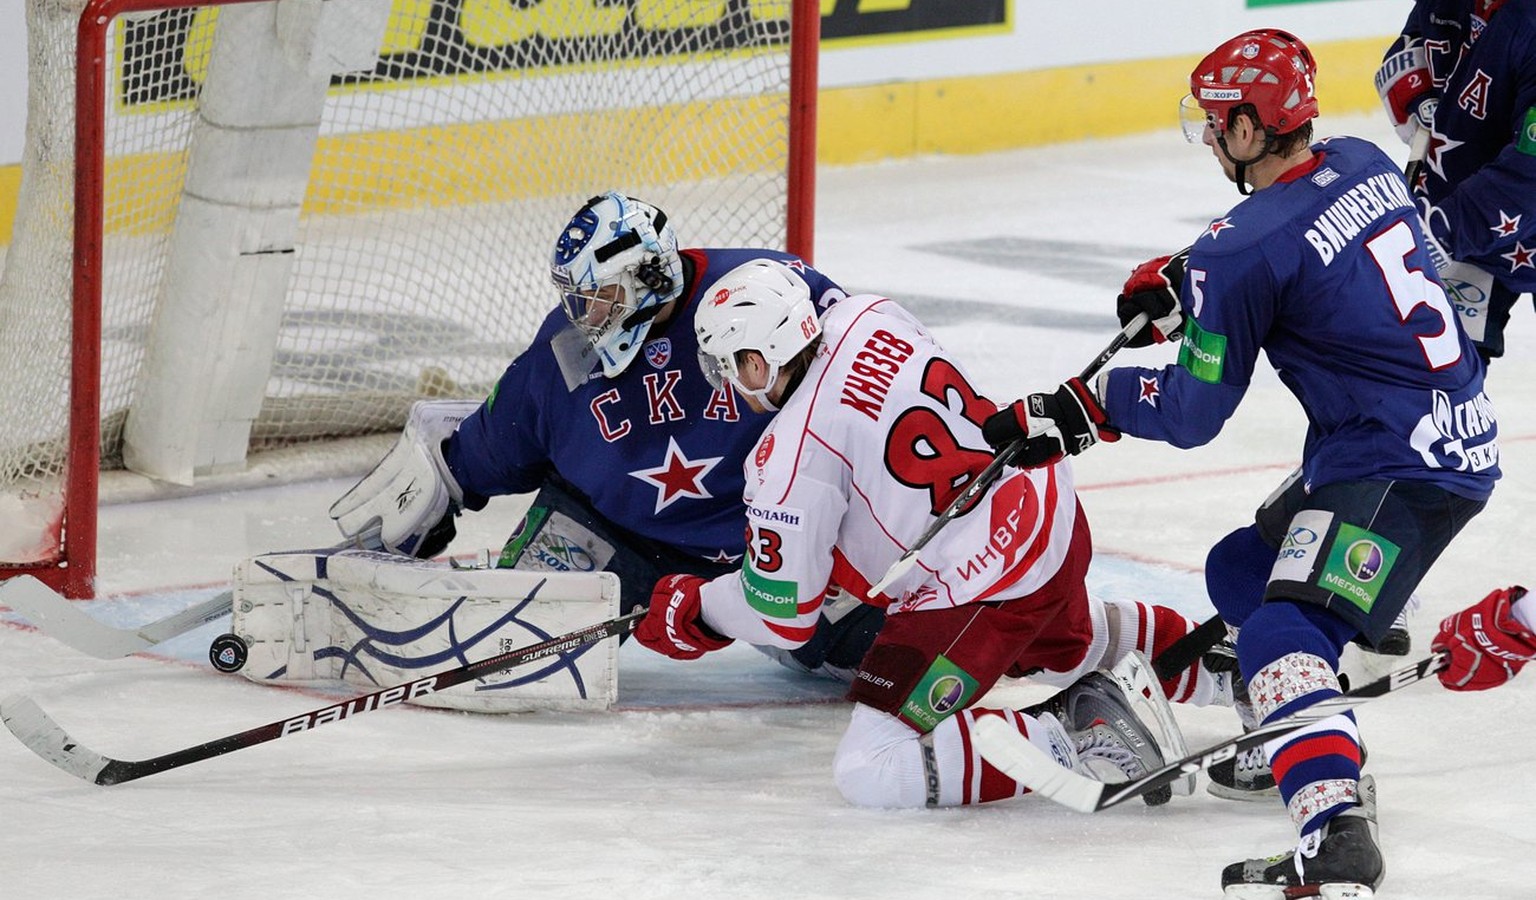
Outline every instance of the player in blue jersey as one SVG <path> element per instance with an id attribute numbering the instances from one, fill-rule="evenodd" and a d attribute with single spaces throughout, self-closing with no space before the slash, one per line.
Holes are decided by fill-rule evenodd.
<path id="1" fill-rule="evenodd" d="M 713 387 L 700 372 L 693 318 L 721 276 L 750 259 L 781 260 L 804 278 L 821 310 L 845 296 L 841 287 L 799 258 L 784 252 L 754 249 L 679 249 L 675 231 L 661 209 L 613 191 L 587 201 L 560 233 L 552 254 L 552 278 L 561 298 L 526 351 L 513 361 L 484 403 L 419 404 L 401 444 L 421 452 L 398 454 L 412 465 L 382 465 L 332 507 L 343 534 L 365 545 L 419 557 L 436 556 L 450 543 L 459 511 L 482 509 L 492 496 L 537 492 L 531 506 L 502 551 L 499 566 L 538 570 L 607 570 L 621 576 L 623 612 L 648 602 L 653 585 L 665 574 L 684 572 L 709 577 L 734 570 L 745 553 L 744 462 L 771 418 L 745 407 L 730 389 Z M 812 640 L 792 653 L 764 648 L 788 667 L 848 680 L 882 623 L 881 611 L 851 597 L 828 605 Z"/>
<path id="2" fill-rule="evenodd" d="M 1187 135 L 1200 138 L 1246 199 L 1209 224 L 1186 251 L 1144 264 L 1134 272 L 1119 300 L 1122 322 L 1145 310 L 1151 318 L 1141 343 L 1183 336 L 1177 363 L 1161 369 L 1126 367 L 1103 373 L 1093 386 L 1073 378 L 1054 392 L 1029 395 L 989 419 L 983 433 L 996 448 L 1024 439 L 1024 463 L 1040 464 L 1126 434 L 1190 448 L 1212 440 L 1242 399 L 1262 350 L 1308 415 L 1300 470 L 1260 508 L 1255 522 L 1221 540 L 1207 558 L 1207 581 L 1218 613 L 1238 631 L 1235 651 L 1259 721 L 1273 720 L 1340 693 L 1337 671 L 1341 649 L 1358 635 L 1373 643 L 1387 630 L 1430 565 L 1465 523 L 1482 509 L 1499 475 L 1496 418 L 1483 389 L 1483 365 L 1457 321 L 1433 266 L 1406 183 L 1390 158 L 1368 142 L 1342 136 L 1311 145 L 1315 64 L 1301 40 L 1266 28 L 1225 41 L 1195 68 L 1184 105 Z M 1298 884 L 1358 885 L 1367 897 L 1385 874 L 1374 832 L 1374 781 L 1361 775 L 1360 739 L 1352 715 L 1335 716 L 1264 748 L 1301 843 L 1297 853 L 1232 864 L 1221 875 L 1229 897 L 1299 897 Z"/>
<path id="3" fill-rule="evenodd" d="M 1423 127 L 1428 141 L 1413 189 L 1425 222 L 1449 259 L 1441 274 L 1455 290 L 1451 293 L 1462 323 L 1486 359 L 1503 355 L 1503 331 L 1520 294 L 1536 291 L 1536 0 L 1418 0 L 1375 77 L 1377 87 L 1398 134 L 1407 142 Z"/>

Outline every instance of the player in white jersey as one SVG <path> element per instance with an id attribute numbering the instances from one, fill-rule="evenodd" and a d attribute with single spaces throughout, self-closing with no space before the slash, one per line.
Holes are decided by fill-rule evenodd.
<path id="1" fill-rule="evenodd" d="M 981 436 L 981 423 L 998 408 L 972 389 L 964 370 L 907 311 L 888 298 L 866 295 L 846 299 L 819 318 L 804 283 L 790 268 L 756 260 L 726 275 L 702 301 L 695 321 L 705 373 L 732 385 L 755 410 L 779 410 L 746 462 L 747 556 L 740 571 L 711 579 L 675 574 L 660 581 L 635 639 L 668 657 L 691 659 L 740 639 L 790 649 L 809 639 L 829 582 L 863 596 L 993 458 Z M 1094 694 L 1094 670 L 1112 665 L 1134 650 L 1151 657 L 1193 628 L 1192 623 L 1173 610 L 1144 603 L 1098 601 L 1084 588 L 1092 542 L 1067 463 L 1031 471 L 1009 471 L 929 543 L 914 566 L 874 600 L 888 615 L 848 694 L 856 706 L 835 762 L 837 786 L 852 803 L 881 807 L 946 806 L 1018 796 L 1024 789 L 981 759 L 969 736 L 977 717 L 998 715 L 1064 764 L 1097 772 L 1108 756 L 1120 760 L 1113 781 L 1145 771 L 1152 739 L 1101 703 L 1096 719 L 1068 715 L 1064 725 L 1051 712 L 971 707 L 1004 675 L 1037 674 L 1049 683 Z M 1162 684 L 1166 693 L 1185 702 L 1229 700 L 1226 681 L 1195 664 Z"/>

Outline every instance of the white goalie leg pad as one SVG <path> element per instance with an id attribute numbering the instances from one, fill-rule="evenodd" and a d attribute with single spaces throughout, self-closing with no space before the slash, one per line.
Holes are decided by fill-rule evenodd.
<path id="1" fill-rule="evenodd" d="M 340 681 L 371 689 L 403 683 L 532 644 L 618 616 L 620 580 L 612 573 L 548 573 L 486 568 L 466 569 L 369 551 L 347 550 L 335 552 L 271 554 L 245 560 L 235 570 L 232 630 L 248 643 L 249 655 L 241 674 L 256 682 L 321 683 Z M 421 697 L 413 703 L 481 712 L 517 712 L 537 710 L 605 710 L 616 701 L 618 640 L 604 640 Z"/>
<path id="2" fill-rule="evenodd" d="M 462 506 L 463 493 L 444 461 L 440 446 L 481 403 L 470 400 L 430 400 L 413 403 L 402 435 L 378 464 L 331 506 L 329 513 L 345 537 L 361 547 L 411 555 L 424 536 L 449 513 L 450 504 Z"/>

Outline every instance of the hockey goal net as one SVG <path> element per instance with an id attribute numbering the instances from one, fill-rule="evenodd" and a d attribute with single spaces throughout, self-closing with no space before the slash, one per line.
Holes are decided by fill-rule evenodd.
<path id="1" fill-rule="evenodd" d="M 92 593 L 100 470 L 125 467 L 166 484 L 185 485 L 250 466 L 253 454 L 276 448 L 298 460 L 343 436 L 397 431 L 411 402 L 425 396 L 482 397 L 555 305 L 546 262 L 557 231 L 587 196 L 622 189 L 665 209 L 686 246 L 765 246 L 810 255 L 818 5 L 812 0 L 281 0 L 277 2 L 164 0 L 28 0 L 30 98 L 19 208 L 0 290 L 0 575 L 33 574 L 77 597 Z"/>

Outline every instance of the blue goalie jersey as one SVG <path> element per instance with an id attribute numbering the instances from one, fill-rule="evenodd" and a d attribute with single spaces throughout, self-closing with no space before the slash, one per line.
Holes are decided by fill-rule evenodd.
<path id="1" fill-rule="evenodd" d="M 1314 157 L 1211 223 L 1192 246 L 1180 297 L 1187 326 L 1176 363 L 1163 369 L 1119 368 L 1107 374 L 1103 398 L 1110 422 L 1126 433 L 1190 448 L 1215 437 L 1248 388 L 1261 349 L 1302 406 L 1310 422 L 1302 450 L 1303 474 L 1309 487 L 1352 480 L 1404 479 L 1431 482 L 1464 497 L 1485 500 L 1499 476 L 1496 417 L 1483 388 L 1483 365 L 1460 328 L 1432 265 L 1406 184 L 1391 160 L 1370 142 L 1338 137 L 1313 146 Z"/>
<path id="2" fill-rule="evenodd" d="M 444 454 L 472 509 L 483 506 L 487 497 L 536 491 L 554 474 L 585 496 L 601 516 L 622 529 L 698 557 L 723 563 L 739 561 L 743 553 L 745 520 L 743 461 L 772 417 L 754 413 L 727 387 L 715 390 L 701 373 L 694 327 L 695 312 L 716 281 L 738 265 L 760 257 L 785 261 L 806 280 L 821 309 L 845 295 L 839 286 L 796 257 L 775 251 L 735 249 L 681 250 L 688 277 L 672 318 L 650 331 L 639 355 L 617 378 L 605 378 L 600 371 L 579 373 L 579 383 L 571 388 L 555 348 L 577 334 L 559 308 L 546 318 L 531 346 L 508 367 L 490 398 L 462 424 Z"/>

